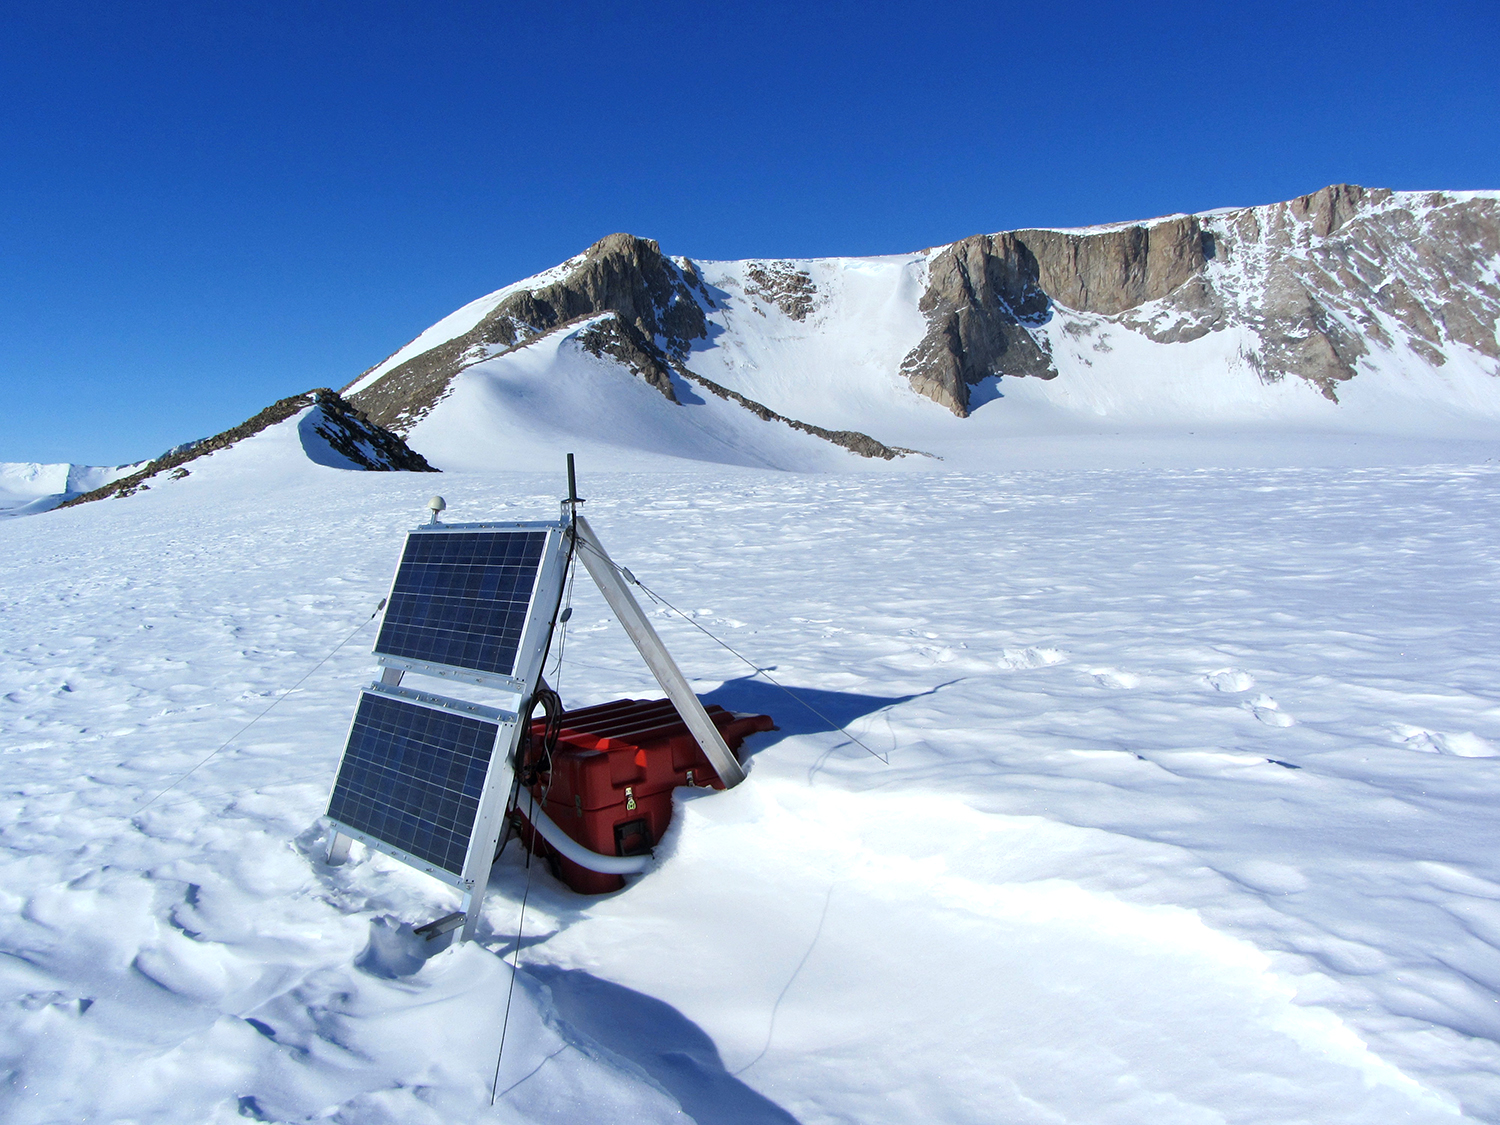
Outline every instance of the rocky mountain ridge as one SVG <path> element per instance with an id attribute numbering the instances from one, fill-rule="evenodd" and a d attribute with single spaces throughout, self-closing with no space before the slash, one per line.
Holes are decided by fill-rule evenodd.
<path id="1" fill-rule="evenodd" d="M 994 376 L 1058 379 L 1060 347 L 1107 329 L 1168 349 L 1232 330 L 1235 358 L 1266 384 L 1302 379 L 1332 402 L 1374 354 L 1393 352 L 1438 369 L 1458 350 L 1492 374 L 1500 372 L 1500 193 L 1405 193 L 1336 184 L 1288 202 L 1077 230 L 1026 229 L 974 236 L 895 261 L 921 289 L 915 303 L 922 330 L 888 361 L 885 374 L 962 418 L 972 412 L 974 386 Z M 789 343 L 850 330 L 839 307 L 840 271 L 863 269 L 862 260 L 699 262 L 666 256 L 655 241 L 616 233 L 539 278 L 497 292 L 445 338 L 422 347 L 446 322 L 350 384 L 345 393 L 378 423 L 407 434 L 444 400 L 460 373 L 523 350 L 557 331 L 574 330 L 582 349 L 617 366 L 679 406 L 679 389 L 698 379 L 733 393 L 755 414 L 794 422 L 804 402 L 791 392 L 766 405 L 749 362 L 727 354 L 744 311 L 786 326 L 777 337 Z M 894 448 L 845 426 L 799 424 L 813 430 L 853 434 L 859 452 Z M 1108 367 L 1108 346 L 1100 336 L 1080 363 Z M 819 391 L 809 383 L 806 409 L 815 409 Z M 720 378 L 727 371 L 744 374 L 743 383 Z"/>
<path id="2" fill-rule="evenodd" d="M 1458 342 L 1492 361 L 1500 361 L 1495 327 L 1500 309 L 1495 263 L 1500 257 L 1500 199 L 1427 193 L 1416 198 L 1350 185 L 1335 185 L 1285 203 L 1085 231 L 1026 230 L 968 238 L 936 252 L 922 304 L 931 325 L 927 336 L 901 367 L 915 389 L 963 416 L 968 410 L 968 387 L 991 375 L 1056 377 L 1046 344 L 1033 331 L 1060 310 L 1101 314 L 1159 343 L 1187 342 L 1235 323 L 1253 328 L 1262 346 L 1246 356 L 1266 380 L 1304 378 L 1336 402 L 1338 385 L 1356 376 L 1359 359 L 1396 338 L 1436 367 L 1446 362 L 1443 345 Z"/>
<path id="3" fill-rule="evenodd" d="M 150 489 L 157 478 L 179 480 L 191 475 L 190 463 L 229 448 L 299 414 L 307 412 L 301 423 L 303 448 L 313 443 L 326 448 L 343 467 L 368 471 L 438 472 L 394 433 L 376 424 L 331 389 L 322 388 L 279 400 L 240 425 L 206 439 L 178 446 L 127 475 L 63 500 L 57 507 L 64 508 L 111 497 L 125 497 Z"/>
<path id="4" fill-rule="evenodd" d="M 653 240 L 615 233 L 558 266 L 469 303 L 348 385 L 345 398 L 326 388 L 285 399 L 222 435 L 176 448 L 144 465 L 79 470 L 66 466 L 1 466 L 0 514 L 20 514 L 140 491 L 196 473 L 194 461 L 256 437 L 235 465 L 259 465 L 269 456 L 335 468 L 390 470 L 534 468 L 578 449 L 592 466 L 646 471 L 691 462 L 809 471 L 909 463 L 923 450 L 964 469 L 1050 460 L 1071 465 L 1112 434 L 1154 449 L 1162 436 L 1203 433 L 1253 445 L 1269 433 L 1370 433 L 1444 442 L 1500 440 L 1500 192 L 1405 192 L 1337 185 L 1283 203 L 1071 230 L 1027 229 L 980 234 L 911 254 L 864 258 L 714 262 L 667 256 Z"/>
<path id="5" fill-rule="evenodd" d="M 859 431 L 828 429 L 783 416 L 760 403 L 692 372 L 685 363 L 694 342 L 709 337 L 707 311 L 717 307 L 691 260 L 667 258 L 655 241 L 617 232 L 603 239 L 559 269 L 564 275 L 534 288 L 519 288 L 494 305 L 467 331 L 398 363 L 370 382 L 368 372 L 344 389 L 376 423 L 406 432 L 443 398 L 454 377 L 469 367 L 507 354 L 561 330 L 576 329 L 576 342 L 591 355 L 611 358 L 675 404 L 674 374 L 744 408 L 761 421 L 780 423 L 862 456 L 888 460 L 918 451 L 889 446 Z M 764 286 L 787 286 L 783 299 L 804 317 L 811 304 L 797 280 L 768 269 L 759 275 Z"/>
<path id="6" fill-rule="evenodd" d="M 560 268 L 566 276 L 534 288 L 521 288 L 494 306 L 470 329 L 385 371 L 377 382 L 359 389 L 354 396 L 375 422 L 401 431 L 408 428 L 437 401 L 455 374 L 469 366 L 527 344 L 540 335 L 608 313 L 615 314 L 608 325 L 592 327 L 585 342 L 591 352 L 613 354 L 670 400 L 674 400 L 668 364 L 685 356 L 693 341 L 708 336 L 703 304 L 713 306 L 691 261 L 675 262 L 662 255 L 657 242 L 617 233 L 601 240 Z M 344 389 L 351 392 L 365 379 L 363 375 Z"/>

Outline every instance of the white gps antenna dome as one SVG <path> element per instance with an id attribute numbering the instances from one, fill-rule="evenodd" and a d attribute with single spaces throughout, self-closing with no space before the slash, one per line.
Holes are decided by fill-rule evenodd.
<path id="1" fill-rule="evenodd" d="M 438 521 L 438 515 L 447 508 L 446 502 L 442 496 L 438 495 L 433 495 L 428 502 L 427 507 L 431 514 L 431 523 L 435 525 Z"/>

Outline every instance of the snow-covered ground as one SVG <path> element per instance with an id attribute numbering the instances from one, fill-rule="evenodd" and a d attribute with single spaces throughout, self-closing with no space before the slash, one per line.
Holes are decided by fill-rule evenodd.
<path id="1" fill-rule="evenodd" d="M 51 464 L 0 462 L 0 518 L 35 514 L 51 510 L 69 498 L 98 488 L 129 475 L 144 466 L 144 462 L 130 465 L 105 467 L 62 463 Z"/>
<path id="2" fill-rule="evenodd" d="M 763 421 L 742 407 L 675 377 L 675 405 L 615 360 L 590 354 L 576 340 L 590 321 L 545 335 L 526 347 L 473 366 L 455 378 L 451 393 L 406 436 L 413 449 L 431 452 L 439 467 L 458 470 L 532 467 L 556 462 L 559 447 L 574 450 L 589 463 L 644 471 L 670 464 L 680 469 L 698 463 L 813 471 L 874 467 L 870 461 L 784 424 Z"/>
<path id="3" fill-rule="evenodd" d="M 10 1078 L 0 1094 L 4 1121 L 741 1122 L 1210 1123 L 1500 1121 L 1500 543 L 1500 470 L 1492 465 L 1080 470 L 809 475 L 714 467 L 606 474 L 581 466 L 589 518 L 621 563 L 881 755 L 867 754 L 680 619 L 658 616 L 662 636 L 711 702 L 773 714 L 782 730 L 753 738 L 751 778 L 732 793 L 686 796 L 654 868 L 616 896 L 579 898 L 534 868 L 498 1104 L 488 1106 L 525 874 L 514 848 L 503 858 L 480 943 L 429 950 L 408 931 L 454 908 L 451 890 L 357 845 L 347 867 L 326 867 L 320 818 L 358 687 L 372 675 L 370 615 L 386 590 L 403 534 L 440 490 L 453 520 L 553 516 L 562 474 L 357 474 L 308 464 L 267 476 L 292 436 L 270 432 L 151 492 L 0 525 L 0 780 L 0 1046 Z M 569 706 L 657 693 L 628 642 L 582 579 L 557 681 Z M 185 779 L 183 775 L 283 695 L 285 700 Z"/>

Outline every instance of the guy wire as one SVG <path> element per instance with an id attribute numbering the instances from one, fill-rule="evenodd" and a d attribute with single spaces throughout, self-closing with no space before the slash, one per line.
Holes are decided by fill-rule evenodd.
<path id="1" fill-rule="evenodd" d="M 853 734 L 798 696 L 790 689 L 777 680 L 764 668 L 751 661 L 684 612 L 645 585 L 631 572 L 599 552 L 586 542 L 580 541 L 580 546 L 590 550 L 620 574 L 628 582 L 639 587 L 653 600 L 675 613 L 738 659 L 821 720 L 859 746 L 873 757 L 889 766 L 889 756 L 876 752 Z"/>
<path id="2" fill-rule="evenodd" d="M 378 615 L 387 603 L 387 598 L 382 598 L 375 611 L 357 626 L 326 655 L 314 665 L 290 688 L 274 699 L 272 703 L 238 730 L 226 741 L 134 811 L 138 813 L 151 806 L 157 800 L 193 774 L 198 769 L 226 748 L 297 689 Z"/>
<path id="3" fill-rule="evenodd" d="M 491 1106 L 495 1105 L 515 983 L 518 974 L 526 908 L 529 897 L 533 853 L 536 843 L 536 831 L 533 827 L 532 846 L 525 849 L 525 877 L 512 964 L 512 975 L 508 984 L 506 1004 L 502 1021 L 502 1031 L 492 1083 Z M 570 535 L 570 548 L 566 564 L 567 574 L 553 620 L 561 626 L 554 676 L 556 684 L 560 685 L 563 659 L 566 643 L 568 621 L 558 621 L 563 609 L 570 607 L 574 579 L 576 575 L 572 544 L 576 542 L 576 536 Z M 518 810 L 521 788 L 519 767 L 513 792 L 514 805 Z M 544 804 L 552 782 L 552 775 L 549 771 L 547 788 L 543 797 Z M 528 794 L 534 810 L 536 800 Z M 558 694 L 558 706 L 561 707 L 561 700 Z"/>
<path id="4" fill-rule="evenodd" d="M 513 954 L 512 975 L 508 985 L 506 1003 L 502 1023 L 502 1032 L 492 1084 L 491 1107 L 495 1104 L 508 1024 L 516 978 L 519 972 L 519 963 L 524 926 L 524 918 L 528 899 L 531 880 L 532 848 L 526 848 L 525 881 L 519 915 L 515 949 Z M 535 830 L 533 829 L 533 846 L 535 845 Z"/>

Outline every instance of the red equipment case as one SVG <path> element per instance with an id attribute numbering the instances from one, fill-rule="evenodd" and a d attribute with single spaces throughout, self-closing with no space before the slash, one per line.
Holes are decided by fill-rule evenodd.
<path id="1" fill-rule="evenodd" d="M 542 773 L 531 787 L 532 795 L 551 819 L 572 838 L 591 851 L 612 856 L 647 854 L 665 833 L 672 815 L 672 789 L 681 786 L 724 787 L 720 779 L 670 700 L 621 700 L 563 713 L 557 742 L 552 752 L 550 772 Z M 571 889 L 584 894 L 609 893 L 625 886 L 622 876 L 592 872 L 555 853 L 517 811 L 515 815 L 524 844 L 554 864 L 554 870 Z M 731 750 L 737 752 L 747 735 L 776 728 L 767 715 L 736 715 L 715 704 L 705 709 Z M 539 747 L 545 734 L 545 719 L 536 719 L 531 726 L 532 745 Z"/>

